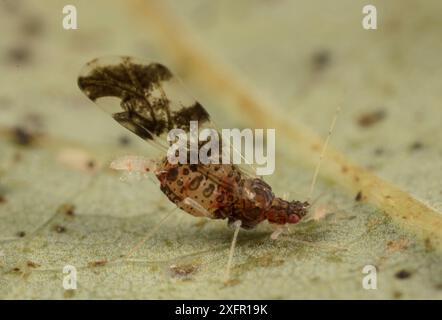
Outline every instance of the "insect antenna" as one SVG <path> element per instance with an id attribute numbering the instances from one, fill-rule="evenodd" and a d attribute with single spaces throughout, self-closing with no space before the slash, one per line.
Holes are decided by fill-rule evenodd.
<path id="1" fill-rule="evenodd" d="M 283 193 L 281 198 L 286 201 L 289 201 L 290 197 L 290 192 L 285 192 Z"/>
<path id="2" fill-rule="evenodd" d="M 322 149 L 320 155 L 318 162 L 316 166 L 314 174 L 311 183 L 309 191 L 307 198 L 308 203 L 309 202 L 313 193 L 319 172 L 321 164 L 323 158 L 333 131 L 340 111 L 340 107 L 338 106 L 336 110 L 333 118 L 326 138 Z"/>
<path id="3" fill-rule="evenodd" d="M 318 202 L 320 199 L 321 198 L 326 194 L 324 193 L 322 193 L 320 194 L 313 199 L 310 204 L 310 206 L 311 208 L 315 206 Z"/>
<path id="4" fill-rule="evenodd" d="M 235 228 L 235 229 L 232 241 L 230 248 L 227 266 L 226 268 L 225 279 L 225 283 L 228 283 L 230 279 L 231 266 L 232 264 L 234 252 L 237 240 L 238 235 L 241 225 L 241 220 L 238 220 L 234 222 L 233 225 Z"/>

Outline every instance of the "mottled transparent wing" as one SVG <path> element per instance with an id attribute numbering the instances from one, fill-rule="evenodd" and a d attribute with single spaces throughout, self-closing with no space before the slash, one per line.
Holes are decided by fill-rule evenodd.
<path id="1" fill-rule="evenodd" d="M 172 75 L 168 68 L 158 63 L 150 63 L 142 62 L 130 57 L 104 57 L 106 58 L 95 59 L 86 64 L 77 80 L 80 88 L 91 100 L 95 102 L 112 116 L 117 122 L 143 139 L 155 142 L 165 147 L 169 145 L 167 141 L 167 134 L 171 129 L 178 128 L 189 131 L 189 121 L 194 120 L 203 126 L 210 123 L 209 115 L 203 107 L 186 93 L 178 79 Z"/>
<path id="2" fill-rule="evenodd" d="M 216 130 L 216 126 L 210 121 L 210 116 L 203 106 L 190 96 L 184 88 L 180 80 L 172 74 L 168 68 L 158 63 L 143 61 L 130 57 L 118 57 L 114 56 L 95 59 L 87 63 L 82 70 L 78 79 L 78 85 L 85 95 L 107 112 L 120 124 L 143 139 L 166 151 L 170 144 L 167 140 L 167 134 L 171 129 L 178 128 L 188 132 L 190 121 L 198 121 L 198 129 L 210 128 Z M 248 176 L 252 175 L 254 168 L 241 165 L 241 170 Z M 240 151 L 232 150 L 231 153 Z"/>

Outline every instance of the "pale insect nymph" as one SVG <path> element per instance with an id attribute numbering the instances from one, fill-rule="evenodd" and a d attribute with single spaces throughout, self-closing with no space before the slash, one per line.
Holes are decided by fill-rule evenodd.
<path id="1" fill-rule="evenodd" d="M 171 164 L 165 153 L 163 159 L 155 160 L 137 156 L 128 156 L 113 160 L 110 168 L 145 174 L 149 172 L 154 174 L 158 180 L 162 191 L 172 203 L 184 211 L 194 216 L 215 219 L 227 219 L 229 225 L 235 227 L 235 231 L 230 253 L 228 265 L 229 271 L 235 243 L 239 228 L 251 229 L 265 220 L 278 227 L 272 235 L 273 240 L 283 231 L 285 226 L 298 223 L 308 212 L 311 206 L 309 201 L 289 201 L 275 196 L 270 186 L 262 179 L 247 172 L 235 164 Z M 170 130 L 178 128 L 189 132 L 189 121 L 197 121 L 201 129 L 207 127 L 214 128 L 208 113 L 201 104 L 188 96 L 178 79 L 163 64 L 143 62 L 130 57 L 110 57 L 95 59 L 86 64 L 78 79 L 78 85 L 88 98 L 97 103 L 113 117 L 121 125 L 166 153 L 170 143 L 167 139 L 167 135 Z M 319 168 L 319 163 L 312 182 L 311 191 Z M 321 154 L 322 158 L 330 133 Z M 330 132 L 336 122 L 334 118 Z M 106 98 L 116 98 L 113 102 Z"/>

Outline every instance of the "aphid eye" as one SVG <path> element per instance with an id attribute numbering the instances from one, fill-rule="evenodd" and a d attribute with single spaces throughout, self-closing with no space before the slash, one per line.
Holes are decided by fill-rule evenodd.
<path id="1" fill-rule="evenodd" d="M 301 219 L 295 214 L 290 214 L 288 217 L 288 223 L 289 223 L 293 224 L 298 222 Z"/>

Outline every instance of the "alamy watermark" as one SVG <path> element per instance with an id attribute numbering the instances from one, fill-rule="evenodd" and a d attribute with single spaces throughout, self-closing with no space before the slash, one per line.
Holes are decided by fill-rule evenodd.
<path id="1" fill-rule="evenodd" d="M 377 288 L 377 270 L 375 266 L 371 265 L 365 265 L 362 271 L 362 273 L 367 275 L 363 277 L 362 282 L 362 287 L 367 290 L 376 290 Z"/>
<path id="2" fill-rule="evenodd" d="M 63 274 L 66 274 L 63 278 L 63 288 L 66 290 L 76 290 L 77 288 L 77 270 L 74 266 L 70 265 L 65 265 L 63 269 Z"/>
<path id="3" fill-rule="evenodd" d="M 188 132 L 182 129 L 174 129 L 170 130 L 167 137 L 168 141 L 172 143 L 167 152 L 168 161 L 172 164 L 229 164 L 250 164 L 256 166 L 256 174 L 260 176 L 273 174 L 275 167 L 275 129 L 251 129 L 247 128 L 242 130 L 236 128 L 232 129 L 221 129 L 221 136 L 215 129 L 205 128 L 200 131 L 198 127 L 198 121 L 190 121 L 190 128 Z M 266 148 L 264 148 L 264 140 L 266 143 Z"/>

